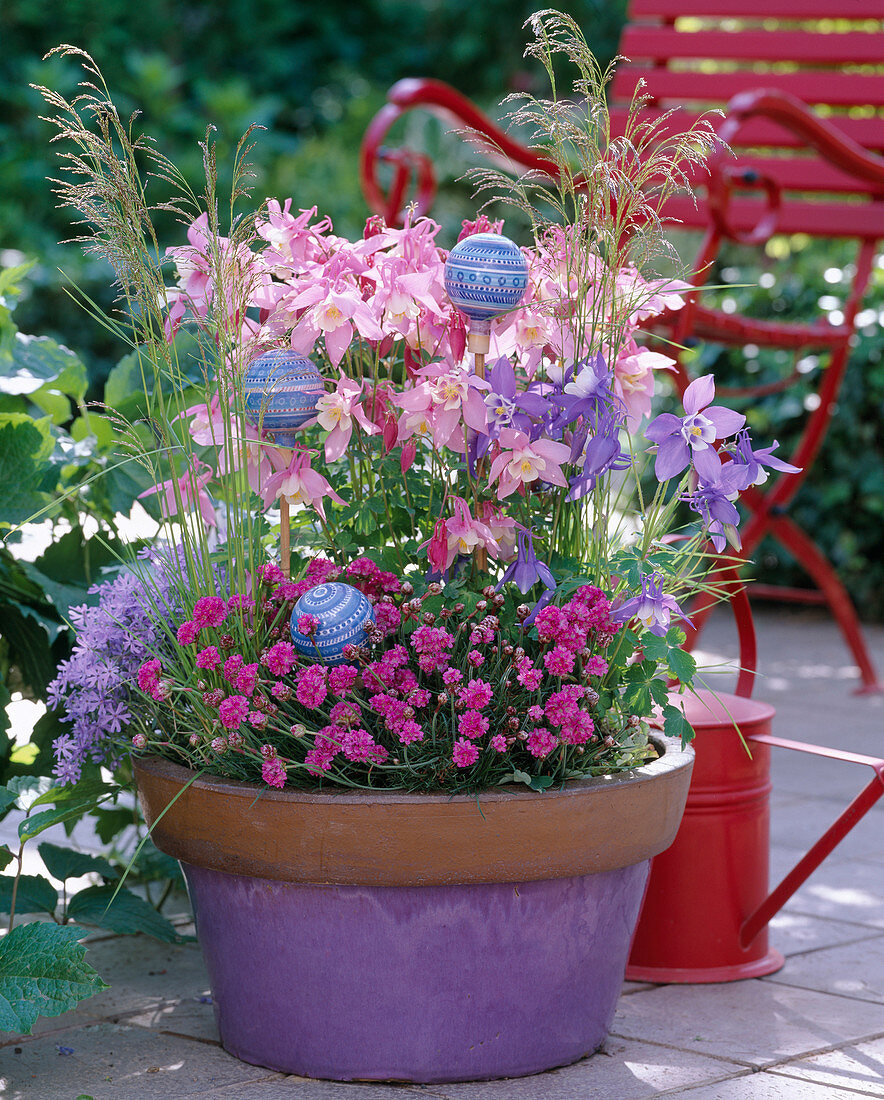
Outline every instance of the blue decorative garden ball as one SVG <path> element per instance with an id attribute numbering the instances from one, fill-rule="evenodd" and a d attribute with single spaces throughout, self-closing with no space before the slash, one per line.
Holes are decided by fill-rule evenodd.
<path id="1" fill-rule="evenodd" d="M 528 280 L 528 265 L 517 245 L 505 236 L 492 233 L 478 233 L 462 239 L 451 251 L 445 265 L 445 287 L 451 302 L 471 320 L 471 334 L 486 336 L 483 348 L 472 346 L 475 351 L 487 351 L 487 335 L 493 318 L 519 305 L 524 296 Z"/>
<path id="2" fill-rule="evenodd" d="M 368 599 L 359 589 L 345 583 L 329 582 L 313 588 L 300 597 L 293 609 L 291 620 L 291 633 L 293 644 L 306 657 L 319 657 L 326 664 L 333 665 L 342 663 L 346 660 L 342 653 L 347 644 L 365 644 L 367 624 L 374 621 L 374 610 Z M 298 632 L 299 617 L 306 614 L 314 615 L 321 623 L 312 638 Z"/>
<path id="3" fill-rule="evenodd" d="M 246 370 L 243 383 L 246 413 L 251 421 L 269 432 L 278 446 L 293 447 L 296 441 L 296 430 L 315 415 L 318 399 L 324 394 L 324 383 L 321 374 L 311 360 L 285 349 L 274 349 L 253 360 Z"/>

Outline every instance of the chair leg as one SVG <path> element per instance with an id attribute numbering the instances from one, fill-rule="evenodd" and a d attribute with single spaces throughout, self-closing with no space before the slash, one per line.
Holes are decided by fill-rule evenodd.
<path id="1" fill-rule="evenodd" d="M 880 682 L 868 651 L 856 611 L 846 590 L 831 565 L 812 540 L 789 517 L 769 515 L 767 525 L 770 532 L 792 555 L 805 570 L 824 595 L 846 642 L 859 668 L 862 684 L 856 694 L 870 694 L 884 691 L 884 686 Z"/>

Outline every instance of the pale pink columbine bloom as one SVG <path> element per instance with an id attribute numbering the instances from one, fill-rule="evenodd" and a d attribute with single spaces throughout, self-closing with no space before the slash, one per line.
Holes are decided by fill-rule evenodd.
<path id="1" fill-rule="evenodd" d="M 225 438 L 224 422 L 225 417 L 220 405 L 218 393 L 213 393 L 208 405 L 202 404 L 191 406 L 184 410 L 181 417 L 191 417 L 188 427 L 189 432 L 194 441 L 201 446 L 222 445 Z"/>
<path id="2" fill-rule="evenodd" d="M 549 342 L 553 329 L 550 317 L 530 304 L 509 312 L 492 325 L 492 336 L 493 346 L 489 358 L 518 356 L 519 365 L 530 379 L 535 375 L 543 357 L 543 350 Z"/>
<path id="3" fill-rule="evenodd" d="M 150 495 L 159 494 L 161 511 L 166 518 L 176 515 L 178 511 L 175 490 L 177 484 L 182 504 L 186 510 L 198 510 L 206 526 L 213 527 L 217 523 L 211 498 L 204 488 L 213 475 L 209 466 L 197 460 L 180 478 L 167 480 L 139 494 L 137 499 L 142 499 Z"/>
<path id="4" fill-rule="evenodd" d="M 369 435 L 377 434 L 380 430 L 375 424 L 370 421 L 360 403 L 362 399 L 362 388 L 359 383 L 346 379 L 343 375 L 338 379 L 334 392 L 324 394 L 317 402 L 317 423 L 329 433 L 325 440 L 325 451 L 326 461 L 330 462 L 339 458 L 344 454 L 351 437 L 355 421 Z"/>
<path id="5" fill-rule="evenodd" d="M 560 466 L 570 458 L 570 446 L 543 438 L 532 443 L 526 434 L 509 428 L 500 431 L 499 440 L 500 451 L 494 459 L 489 470 L 489 484 L 499 479 L 497 498 L 502 499 L 538 479 L 564 487 L 569 485 Z"/>
<path id="6" fill-rule="evenodd" d="M 277 200 L 271 198 L 267 205 L 268 219 L 264 223 L 256 218 L 256 231 L 271 246 L 262 253 L 270 267 L 278 265 L 284 269 L 279 276 L 284 278 L 290 269 L 302 270 L 307 263 L 322 262 L 327 252 L 327 247 L 323 238 L 332 228 L 332 221 L 327 215 L 311 226 L 310 221 L 317 213 L 317 206 L 300 210 L 298 217 L 290 213 L 292 200 L 287 198 L 282 208 Z"/>
<path id="7" fill-rule="evenodd" d="M 499 552 L 495 555 L 498 561 L 508 562 L 517 555 L 517 521 L 505 515 L 500 508 L 496 506 L 490 501 L 481 501 L 479 508 L 479 516 L 490 532 L 492 537 L 499 547 Z"/>
<path id="8" fill-rule="evenodd" d="M 484 397 L 488 384 L 463 368 L 452 369 L 449 365 L 436 363 L 422 369 L 417 373 L 423 381 L 397 396 L 396 402 L 406 413 L 422 415 L 428 419 L 434 444 L 438 448 L 447 446 L 456 451 L 464 451 L 464 431 L 466 426 L 481 432 L 488 429 Z"/>
<path id="9" fill-rule="evenodd" d="M 292 332 L 291 347 L 300 354 L 308 354 L 319 336 L 323 336 L 328 357 L 335 367 L 339 364 L 351 342 L 355 331 L 367 340 L 378 341 L 385 336 L 372 310 L 355 288 L 339 279 L 333 284 L 317 281 L 288 300 L 288 306 L 307 309 Z"/>
<path id="10" fill-rule="evenodd" d="M 477 547 L 487 549 L 495 558 L 500 557 L 500 548 L 488 527 L 479 520 L 473 517 L 466 501 L 459 497 L 453 497 L 453 516 L 446 523 L 447 553 L 446 570 L 458 555 L 471 555 Z"/>
<path id="11" fill-rule="evenodd" d="M 662 354 L 637 345 L 634 339 L 630 336 L 623 346 L 614 364 L 612 391 L 622 399 L 626 409 L 627 417 L 637 423 L 650 414 L 655 383 L 653 374 L 654 370 L 672 370 L 676 361 Z"/>
<path id="12" fill-rule="evenodd" d="M 636 304 L 636 308 L 630 310 L 630 321 L 634 324 L 667 311 L 680 309 L 684 304 L 683 292 L 696 289 L 689 283 L 675 279 L 663 279 L 646 282 L 633 266 L 621 270 L 617 276 L 617 291 Z"/>
<path id="13" fill-rule="evenodd" d="M 311 468 L 309 451 L 296 446 L 287 466 L 270 477 L 263 487 L 262 496 L 265 507 L 269 507 L 280 498 L 285 498 L 289 505 L 313 507 L 325 522 L 325 515 L 323 499 L 328 497 L 340 504 L 345 503 L 332 488 L 326 478 Z"/>

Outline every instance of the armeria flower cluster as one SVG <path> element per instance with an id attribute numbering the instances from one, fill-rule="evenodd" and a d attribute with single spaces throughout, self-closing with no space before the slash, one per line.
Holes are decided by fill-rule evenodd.
<path id="1" fill-rule="evenodd" d="M 621 767 L 645 756 L 646 715 L 629 711 L 622 699 L 620 643 L 624 629 L 605 594 L 591 584 L 578 587 L 567 601 L 541 609 L 529 625 L 530 608 L 491 586 L 453 602 L 439 583 L 411 582 L 362 557 L 341 568 L 326 558 L 311 560 L 302 581 L 288 582 L 275 565 L 264 566 L 253 596 L 201 597 L 175 631 L 178 645 L 168 661 L 153 656 L 136 671 L 139 690 L 157 704 L 156 726 L 134 734 L 135 750 L 160 751 L 192 766 L 273 786 L 313 786 L 327 780 L 356 787 L 473 791 L 510 780 L 542 787 L 575 775 Z M 300 652 L 288 639 L 293 601 L 316 585 L 340 579 L 365 593 L 375 613 L 364 644 L 346 646 L 343 663 L 330 666 Z M 298 615 L 293 626 L 302 638 L 313 637 L 322 624 L 318 616 Z M 512 618 L 515 630 L 501 621 Z"/>

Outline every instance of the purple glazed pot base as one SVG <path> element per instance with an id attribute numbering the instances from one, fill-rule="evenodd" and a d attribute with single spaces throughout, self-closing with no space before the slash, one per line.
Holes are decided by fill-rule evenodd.
<path id="1" fill-rule="evenodd" d="M 648 862 L 594 875 L 511 884 L 404 887 L 302 885 L 228 874 L 183 864 L 211 983 L 222 1046 L 241 1060 L 287 1073 L 340 1080 L 392 1080 L 434 1083 L 526 1075 L 572 1062 L 598 1049 L 610 1028 L 623 979 L 626 960 L 648 873 Z"/>

